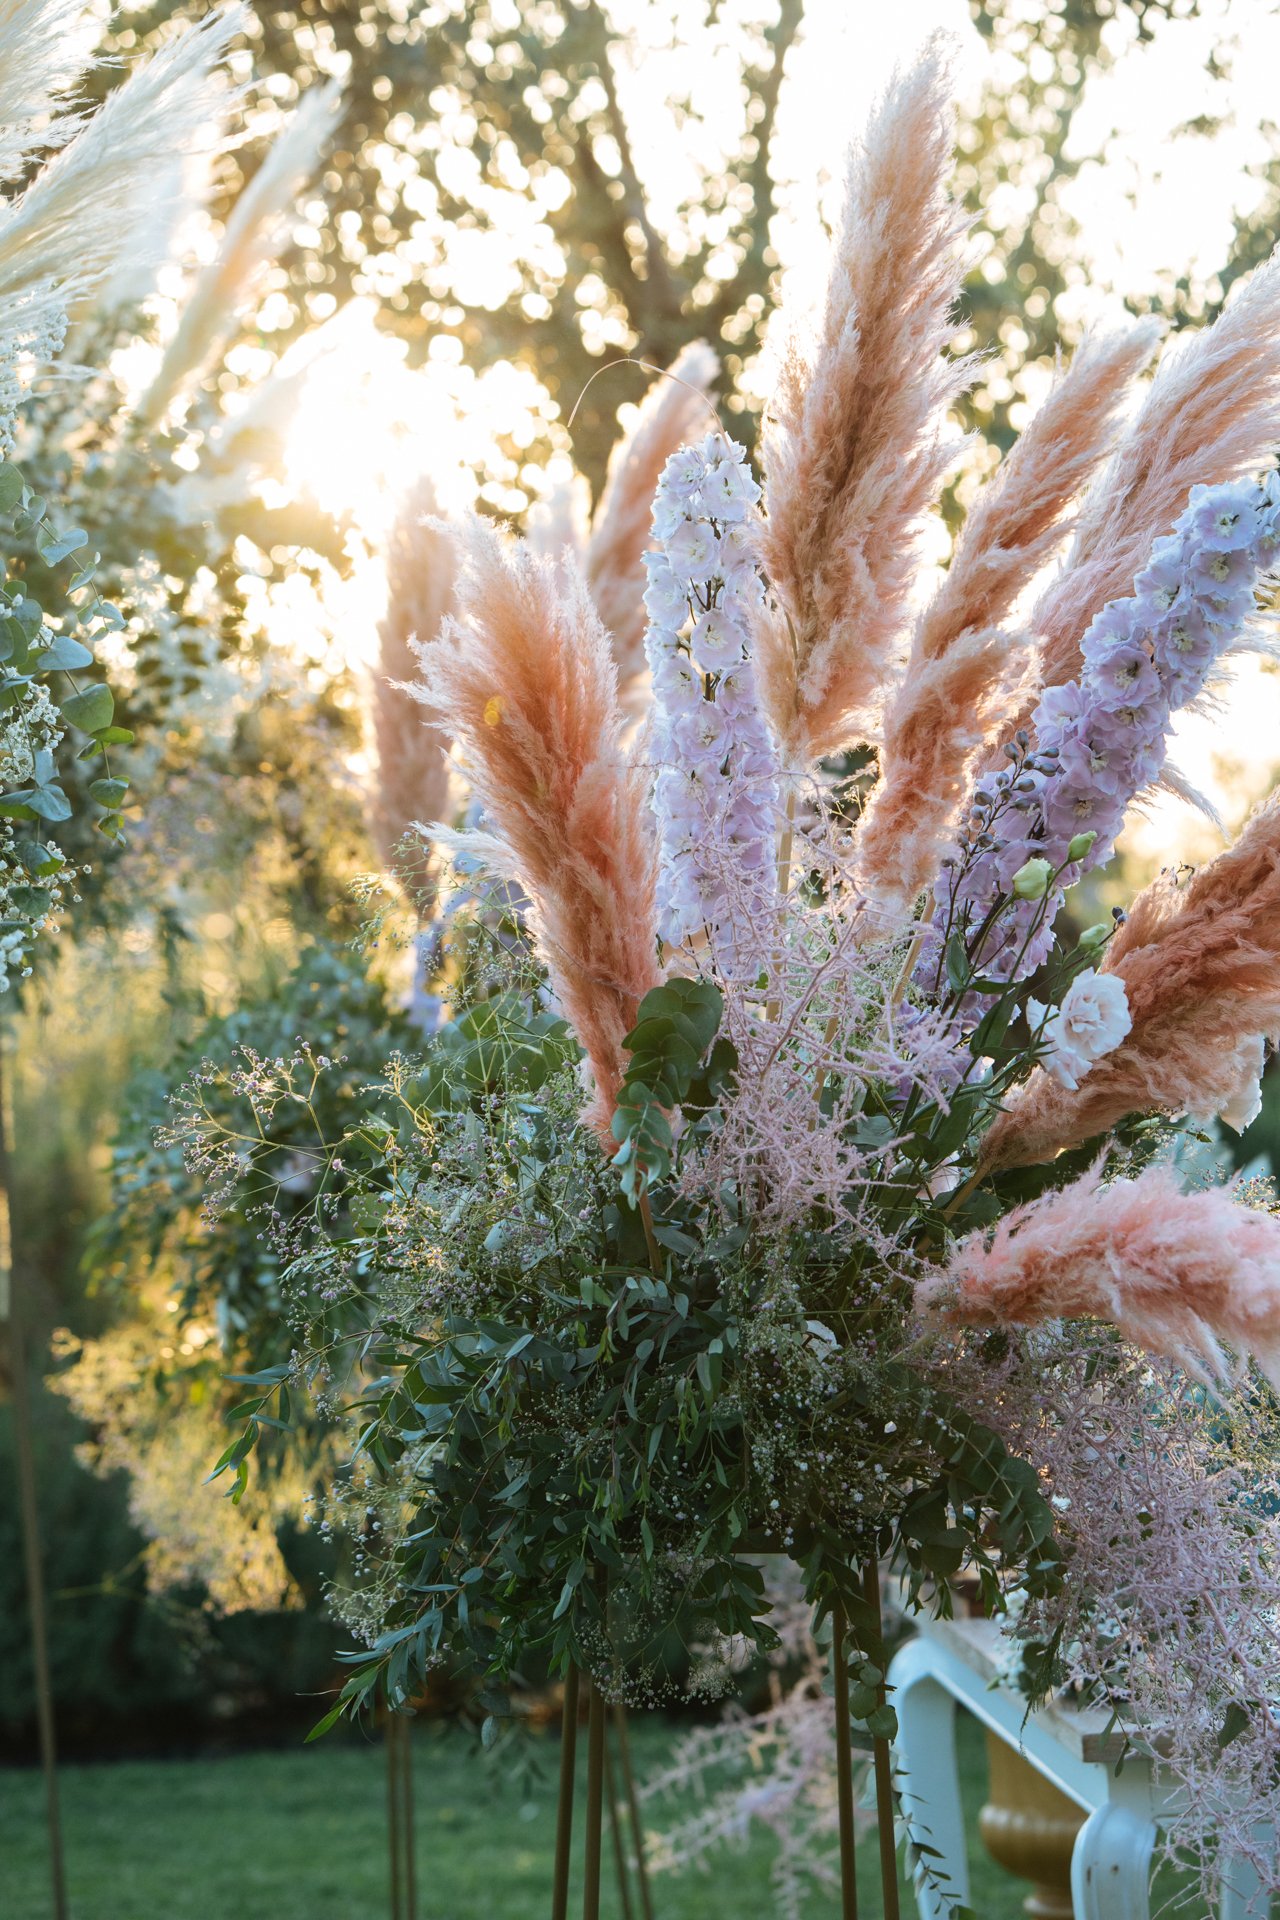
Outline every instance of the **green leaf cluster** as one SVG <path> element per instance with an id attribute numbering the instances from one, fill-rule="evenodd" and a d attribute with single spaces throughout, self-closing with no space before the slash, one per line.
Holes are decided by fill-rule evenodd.
<path id="1" fill-rule="evenodd" d="M 653 1186 L 670 1178 L 673 1165 L 674 1139 L 670 1114 L 679 1107 L 691 1118 L 709 1111 L 732 1077 L 737 1061 L 731 1041 L 718 1034 L 723 1011 L 723 997 L 712 983 L 677 976 L 646 994 L 638 1009 L 637 1023 L 623 1041 L 631 1057 L 619 1093 L 611 1130 L 620 1147 L 614 1161 L 625 1195 L 633 1205 Z"/>

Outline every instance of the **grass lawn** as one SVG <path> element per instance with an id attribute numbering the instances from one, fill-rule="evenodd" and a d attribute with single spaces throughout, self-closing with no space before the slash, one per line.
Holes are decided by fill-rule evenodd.
<path id="1" fill-rule="evenodd" d="M 330 1744 L 208 1759 L 68 1766 L 61 1779 L 72 1920 L 381 1920 L 388 1912 L 384 1757 L 382 1747 Z M 457 1730 L 425 1725 L 414 1728 L 418 1920 L 547 1920 L 551 1879 L 557 1744 L 553 1737 L 533 1742 L 538 1778 L 522 1780 Z M 654 1881 L 656 1920 L 772 1920 L 768 1886 L 771 1845 L 764 1835 L 717 1855 L 711 1871 L 662 1876 Z M 6 1920 L 46 1920 L 49 1913 L 40 1779 L 34 1770 L 0 1770 L 0 1908 Z M 1018 1920 L 1026 1887 L 1003 1876 L 975 1842 L 971 1850 L 974 1910 L 983 1920 Z M 969 1721 L 960 1730 L 971 1827 L 985 1787 L 985 1761 L 978 1729 Z M 878 1920 L 882 1908 L 873 1868 L 874 1834 L 860 1848 L 860 1914 Z M 639 1726 L 632 1736 L 641 1770 L 659 1760 L 671 1734 L 661 1726 Z M 618 1907 L 606 1837 L 605 1917 L 617 1920 Z M 805 1920 L 835 1920 L 835 1902 L 814 1898 Z"/>

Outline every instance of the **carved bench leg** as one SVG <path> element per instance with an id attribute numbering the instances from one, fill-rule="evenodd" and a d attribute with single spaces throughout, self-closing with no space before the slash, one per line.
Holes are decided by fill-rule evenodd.
<path id="1" fill-rule="evenodd" d="M 910 1641 L 894 1658 L 888 1677 L 899 1726 L 894 1755 L 911 1845 L 934 1850 L 924 1861 L 928 1873 L 915 1872 L 917 1910 L 921 1920 L 946 1920 L 954 1904 L 968 1902 L 968 1879 L 964 1825 L 956 1757 L 955 1729 L 956 1699 L 929 1671 L 927 1645 L 922 1640 Z"/>
<path id="2" fill-rule="evenodd" d="M 1148 1920 L 1151 1861 L 1157 1829 L 1149 1818 L 1127 1806 L 1112 1802 L 1095 1809 L 1082 1828 L 1075 1844 L 1072 1861 L 1072 1894 L 1077 1920 Z"/>

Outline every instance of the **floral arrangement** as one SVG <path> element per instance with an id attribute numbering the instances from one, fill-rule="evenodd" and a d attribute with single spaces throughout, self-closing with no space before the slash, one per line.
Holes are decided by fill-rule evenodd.
<path id="1" fill-rule="evenodd" d="M 1030 1695 L 1068 1678 L 1109 1700 L 1139 1742 L 1162 1716 L 1160 1759 L 1196 1786 L 1176 1836 L 1209 1866 L 1220 1841 L 1280 1886 L 1268 1818 L 1280 1808 L 1270 1655 L 1280 1584 L 1274 1509 L 1237 1443 L 1277 1379 L 1280 1221 L 1269 1186 L 1197 1187 L 1174 1152 L 1182 1122 L 1245 1121 L 1280 1010 L 1280 806 L 1264 804 L 1233 848 L 1196 875 L 1168 874 L 1109 921 L 1076 931 L 1069 889 L 1111 857 L 1125 815 L 1154 785 L 1181 786 L 1167 759 L 1170 725 L 1259 634 L 1280 542 L 1280 484 L 1264 470 L 1280 431 L 1280 263 L 1260 267 L 1212 326 L 1167 353 L 1140 398 L 1134 386 L 1156 343 L 1147 323 L 1083 344 L 976 503 L 933 595 L 920 571 L 921 536 L 957 452 L 946 412 L 971 370 L 952 345 L 966 224 L 944 187 L 950 146 L 945 60 L 936 49 L 890 90 L 853 159 L 824 307 L 792 332 L 762 436 L 761 478 L 713 420 L 673 437 L 631 562 L 651 695 L 638 725 L 620 705 L 615 644 L 570 542 L 548 555 L 477 520 L 448 534 L 457 560 L 442 629 L 418 648 L 428 754 L 452 739 L 481 825 L 449 840 L 521 893 L 523 924 L 451 985 L 454 1017 L 382 1077 L 356 1122 L 318 1145 L 324 1169 L 303 1212 L 271 1202 L 311 1068 L 295 1059 L 208 1068 L 181 1093 L 173 1132 L 216 1197 L 252 1176 L 281 1266 L 294 1357 L 249 1379 L 241 1429 L 216 1466 L 242 1490 L 252 1449 L 302 1390 L 357 1414 L 366 1587 L 345 1609 L 364 1644 L 330 1720 L 384 1692 L 401 1707 L 434 1665 L 458 1661 L 481 1675 L 493 1716 L 531 1660 L 591 1681 L 587 1882 L 599 1866 L 601 1699 L 663 1697 L 670 1635 L 777 1644 L 759 1556 L 784 1553 L 831 1637 L 842 1873 L 852 1874 L 851 1728 L 875 1754 L 888 1913 L 896 1909 L 881 1569 L 900 1573 L 912 1605 L 948 1609 L 952 1575 L 972 1573 L 989 1610 L 1017 1616 Z M 1213 1627 L 1215 1568 L 1244 1567 Z M 1160 1691 L 1133 1677 L 1158 1641 Z M 246 1101 L 253 1127 L 228 1129 L 226 1098 Z M 566 1912 L 567 1855 L 562 1846 L 552 1911 Z M 848 754 L 874 748 L 875 781 Z"/>

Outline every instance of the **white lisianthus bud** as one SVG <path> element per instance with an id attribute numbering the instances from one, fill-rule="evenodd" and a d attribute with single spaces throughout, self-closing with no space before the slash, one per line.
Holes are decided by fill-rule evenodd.
<path id="1" fill-rule="evenodd" d="M 1087 831 L 1076 835 L 1070 841 L 1067 848 L 1068 859 L 1074 863 L 1085 859 L 1096 841 L 1098 836 L 1096 831 Z"/>
<path id="2" fill-rule="evenodd" d="M 1045 896 L 1052 873 L 1052 867 L 1046 859 L 1032 856 L 1015 874 L 1012 881 L 1012 891 L 1015 897 L 1022 900 L 1033 901 L 1041 899 Z"/>
<path id="3" fill-rule="evenodd" d="M 1089 949 L 1101 947 L 1111 936 L 1113 929 L 1113 922 L 1100 922 L 1092 925 L 1081 934 L 1079 944 L 1083 947 Z"/>

